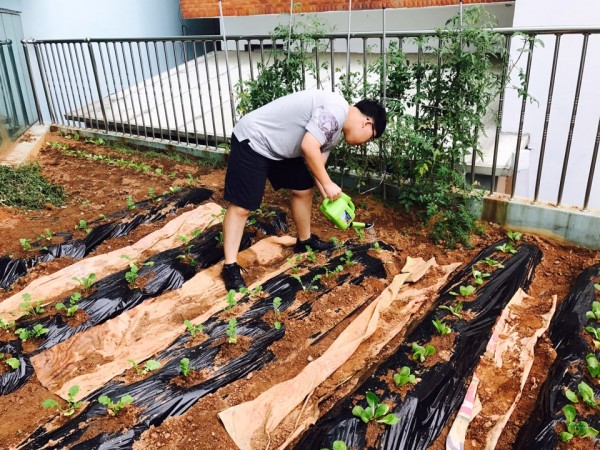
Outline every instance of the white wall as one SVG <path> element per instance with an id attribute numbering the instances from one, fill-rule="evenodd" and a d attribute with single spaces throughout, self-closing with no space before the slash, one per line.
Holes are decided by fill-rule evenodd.
<path id="1" fill-rule="evenodd" d="M 581 53 L 582 36 L 565 36 L 561 38 L 559 58 L 551 110 L 540 191 L 540 199 L 551 202 L 557 201 L 559 183 L 567 141 L 573 107 Z M 592 35 L 589 40 L 583 80 L 579 101 L 562 204 L 583 205 L 590 164 L 600 113 L 600 92 L 597 87 L 600 76 L 600 35 Z M 533 198 L 545 117 L 555 40 L 554 36 L 542 37 L 545 47 L 536 46 L 533 55 L 529 93 L 540 103 L 527 104 L 523 131 L 531 134 L 531 161 L 529 179 L 517 183 L 516 195 Z M 598 0 L 573 0 L 567 3 L 557 0 L 517 0 L 515 9 L 514 27 L 532 27 L 591 26 L 600 28 L 600 5 Z M 521 102 L 513 89 L 506 92 L 506 98 L 503 131 L 518 131 Z M 597 164 L 590 208 L 600 208 L 600 164 Z M 511 50 L 512 59 L 516 58 L 515 41 Z M 527 58 L 524 54 L 519 66 L 524 68 Z M 519 82 L 513 78 L 514 84 Z"/>

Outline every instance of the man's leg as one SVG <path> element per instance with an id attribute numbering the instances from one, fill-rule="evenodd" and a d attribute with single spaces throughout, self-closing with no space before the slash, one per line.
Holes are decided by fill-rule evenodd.
<path id="1" fill-rule="evenodd" d="M 296 226 L 298 239 L 302 241 L 309 239 L 311 235 L 311 220 L 312 206 L 313 188 L 303 190 L 292 190 L 291 199 L 291 205 L 292 217 Z"/>
<path id="2" fill-rule="evenodd" d="M 249 214 L 249 210 L 243 208 L 233 204 L 231 204 L 226 211 L 223 224 L 223 243 L 225 259 L 224 260 L 224 264 L 229 264 L 237 262 L 237 257 L 245 225 Z"/>

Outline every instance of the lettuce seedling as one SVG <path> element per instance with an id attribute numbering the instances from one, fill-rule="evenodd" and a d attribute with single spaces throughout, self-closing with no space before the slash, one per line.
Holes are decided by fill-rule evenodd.
<path id="1" fill-rule="evenodd" d="M 85 294 L 86 293 L 88 292 L 95 281 L 95 275 L 94 273 L 90 273 L 89 275 L 80 278 L 74 277 L 72 277 L 72 279 L 78 282 L 81 286 Z"/>
<path id="2" fill-rule="evenodd" d="M 160 363 L 156 360 L 147 360 L 143 367 L 140 367 L 133 359 L 129 359 L 128 361 L 132 366 L 135 370 L 138 375 L 145 375 L 150 372 L 156 370 L 160 368 Z"/>
<path id="3" fill-rule="evenodd" d="M 452 306 L 453 305 L 449 306 L 442 305 L 438 307 L 441 309 L 445 309 L 447 310 L 453 315 L 459 319 L 462 319 L 462 315 L 459 313 L 461 312 L 463 307 L 463 303 L 461 302 L 457 302 L 456 305 Z"/>
<path id="4" fill-rule="evenodd" d="M 364 423 L 368 423 L 373 420 L 377 422 L 389 425 L 393 425 L 399 422 L 400 419 L 393 413 L 388 414 L 389 406 L 383 403 L 380 403 L 380 399 L 372 392 L 366 392 L 366 399 L 369 406 L 367 408 L 357 405 L 352 409 L 352 414 L 355 416 L 360 418 Z"/>
<path id="5" fill-rule="evenodd" d="M 136 262 L 132 262 L 129 264 L 130 270 L 125 273 L 125 278 L 131 288 L 135 288 L 136 286 L 136 281 L 138 277 L 139 267 L 134 263 Z M 146 266 L 151 266 L 155 263 L 153 262 L 146 262 L 141 265 L 141 267 Z"/>
<path id="6" fill-rule="evenodd" d="M 489 258 L 484 258 L 482 261 L 492 268 L 503 269 L 505 266 L 493 259 L 488 257 Z"/>
<path id="7" fill-rule="evenodd" d="M 229 320 L 228 324 L 228 328 L 226 331 L 226 333 L 229 338 L 228 337 L 228 342 L 231 344 L 237 344 L 237 319 L 233 318 Z"/>
<path id="8" fill-rule="evenodd" d="M 0 318 L 0 329 L 7 331 L 15 326 L 15 322 L 13 321 L 6 322 L 4 319 Z"/>
<path id="9" fill-rule="evenodd" d="M 484 282 L 484 278 L 486 278 L 490 277 L 490 273 L 482 272 L 478 270 L 477 271 L 473 265 L 472 267 L 472 274 L 474 278 L 476 286 L 477 285 L 482 285 Z"/>
<path id="10" fill-rule="evenodd" d="M 84 403 L 81 401 L 75 401 L 75 397 L 80 389 L 78 385 L 73 385 L 69 390 L 67 396 L 68 396 L 67 405 L 61 407 L 59 403 L 52 399 L 47 399 L 42 403 L 42 407 L 47 408 L 54 408 L 64 416 L 70 416 L 74 414 L 77 408 L 81 407 Z"/>
<path id="11" fill-rule="evenodd" d="M 29 338 L 31 334 L 30 330 L 29 330 L 25 328 L 18 328 L 20 329 L 16 329 L 14 333 L 18 336 L 20 340 L 24 342 Z"/>
<path id="12" fill-rule="evenodd" d="M 565 395 L 569 401 L 570 401 L 573 403 L 577 403 L 579 402 L 578 397 L 576 393 L 567 388 L 565 390 Z"/>
<path id="13" fill-rule="evenodd" d="M 98 398 L 98 402 L 103 405 L 107 407 L 107 411 L 109 415 L 113 416 L 117 416 L 122 409 L 134 401 L 133 397 L 129 395 L 122 396 L 120 400 L 116 403 L 111 400 L 107 395 L 103 395 Z"/>
<path id="14" fill-rule="evenodd" d="M 19 240 L 21 247 L 22 245 L 23 250 L 27 251 L 31 249 L 31 247 L 30 240 L 25 238 L 20 238 Z"/>
<path id="15" fill-rule="evenodd" d="M 18 328 L 20 329 L 15 330 L 15 334 L 24 342 L 31 337 L 35 338 L 39 338 L 45 334 L 47 334 L 49 330 L 48 328 L 44 328 L 42 324 L 35 324 L 31 330 L 23 328 Z"/>
<path id="16" fill-rule="evenodd" d="M 357 263 L 356 262 L 352 260 L 353 252 L 350 250 L 346 250 L 345 255 L 340 258 L 341 261 L 345 263 L 346 266 L 351 266 Z"/>
<path id="17" fill-rule="evenodd" d="M 592 310 L 586 312 L 586 317 L 589 319 L 596 320 L 600 320 L 600 302 L 596 301 L 593 301 L 592 306 Z"/>
<path id="18" fill-rule="evenodd" d="M 226 310 L 231 310 L 237 303 L 237 301 L 235 297 L 236 291 L 232 288 L 227 294 L 226 299 L 227 305 Z"/>
<path id="19" fill-rule="evenodd" d="M 196 326 L 189 320 L 184 320 L 184 324 L 186 327 L 186 331 L 190 333 L 190 335 L 194 338 L 199 333 L 203 331 L 204 327 L 204 325 L 200 324 Z"/>
<path id="20" fill-rule="evenodd" d="M 511 241 L 499 246 L 496 246 L 495 249 L 504 253 L 508 253 L 513 254 L 517 253 L 517 249 L 514 249 L 514 245 L 512 241 Z"/>
<path id="21" fill-rule="evenodd" d="M 596 357 L 593 353 L 589 353 L 586 357 L 587 366 L 590 374 L 592 377 L 596 378 L 600 377 L 600 363 Z"/>
<path id="22" fill-rule="evenodd" d="M 332 450 L 347 450 L 347 447 L 344 441 L 341 441 L 337 440 L 339 441 L 334 441 L 332 445 Z M 329 450 L 328 448 L 324 448 L 320 450 Z"/>
<path id="23" fill-rule="evenodd" d="M 179 363 L 179 366 L 182 376 L 187 377 L 193 369 L 190 365 L 190 361 L 189 358 L 182 358 Z"/>
<path id="24" fill-rule="evenodd" d="M 21 363 L 20 363 L 19 359 L 12 357 L 7 359 L 3 361 L 13 370 L 15 370 L 20 367 Z M 4 353 L 0 353 L 0 361 L 4 359 L 5 358 L 5 354 Z"/>
<path id="25" fill-rule="evenodd" d="M 452 291 L 450 293 L 451 295 L 458 296 L 467 297 L 473 293 L 476 289 L 475 287 L 471 285 L 466 285 L 468 286 L 460 286 L 459 289 L 459 293 Z"/>
<path id="26" fill-rule="evenodd" d="M 507 232 L 507 236 L 512 242 L 520 241 L 522 236 L 522 233 L 514 231 L 509 231 Z"/>
<path id="27" fill-rule="evenodd" d="M 76 313 L 78 309 L 78 305 L 74 305 L 67 307 L 63 304 L 65 303 L 60 302 L 55 305 L 56 310 L 61 311 L 61 310 L 65 310 L 66 311 L 66 315 L 67 317 L 71 317 Z"/>
<path id="28" fill-rule="evenodd" d="M 255 286 L 252 290 L 248 291 L 248 295 L 250 299 L 260 296 L 263 292 L 263 288 L 262 285 Z"/>
<path id="29" fill-rule="evenodd" d="M 383 250 L 380 245 L 378 241 L 375 241 L 373 244 L 372 248 L 378 253 L 382 251 Z"/>
<path id="30" fill-rule="evenodd" d="M 135 203 L 132 198 L 131 195 L 128 195 L 126 199 L 126 205 L 128 210 L 131 210 L 135 209 Z"/>
<path id="31" fill-rule="evenodd" d="M 445 335 L 450 333 L 451 332 L 451 328 L 443 322 L 439 320 L 432 320 L 432 322 L 437 331 L 440 335 Z"/>
<path id="32" fill-rule="evenodd" d="M 562 442 L 566 442 L 576 436 L 585 438 L 587 437 L 595 439 L 599 431 L 591 427 L 585 421 L 576 421 L 575 419 L 577 414 L 575 408 L 571 405 L 566 405 L 563 409 L 564 414 L 565 414 L 567 430 L 566 432 L 561 432 L 560 435 Z"/>
<path id="33" fill-rule="evenodd" d="M 316 262 L 316 255 L 315 253 L 309 245 L 305 246 L 306 250 L 306 257 L 309 262 L 314 263 Z"/>
<path id="34" fill-rule="evenodd" d="M 600 402 L 596 402 L 593 389 L 585 382 L 581 382 L 578 386 L 579 393 L 581 394 L 583 402 L 592 407 L 596 408 L 600 406 Z"/>
<path id="35" fill-rule="evenodd" d="M 600 291 L 600 284 L 596 283 L 597 284 L 594 284 L 595 291 L 596 290 Z"/>
<path id="36" fill-rule="evenodd" d="M 584 329 L 593 335 L 595 336 L 596 340 L 600 340 L 600 328 L 596 328 L 589 326 Z"/>
<path id="37" fill-rule="evenodd" d="M 393 377 L 394 383 L 398 386 L 403 386 L 408 383 L 415 384 L 416 382 L 416 376 L 410 373 L 410 368 L 407 366 L 403 366 L 399 372 L 394 374 Z"/>
<path id="38" fill-rule="evenodd" d="M 46 310 L 42 307 L 43 299 L 38 299 L 36 303 L 32 305 L 31 298 L 31 294 L 26 293 L 22 295 L 23 301 L 19 306 L 23 311 L 22 316 L 26 316 L 32 314 L 42 314 Z"/>
<path id="39" fill-rule="evenodd" d="M 424 362 L 426 358 L 431 355 L 435 354 L 435 347 L 431 345 L 427 345 L 424 347 L 414 343 L 412 345 L 413 356 L 413 360 L 417 360 L 420 362 Z"/>
<path id="40" fill-rule="evenodd" d="M 324 267 L 325 271 L 325 276 L 328 277 L 332 276 L 343 271 L 343 267 L 342 265 L 338 265 L 334 270 L 330 270 L 326 267 Z"/>
<path id="41" fill-rule="evenodd" d="M 91 231 L 91 228 L 88 228 L 88 225 L 85 219 L 80 219 L 78 224 L 73 228 L 78 229 L 84 230 L 88 235 Z"/>
<path id="42" fill-rule="evenodd" d="M 273 300 L 273 306 L 275 319 L 274 324 L 274 328 L 278 330 L 281 328 L 280 317 L 280 312 L 279 308 L 281 304 L 282 300 L 280 297 L 275 297 Z"/>

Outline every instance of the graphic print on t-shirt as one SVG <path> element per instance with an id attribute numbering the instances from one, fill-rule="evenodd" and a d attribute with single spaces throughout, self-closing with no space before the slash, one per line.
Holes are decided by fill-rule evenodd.
<path id="1" fill-rule="evenodd" d="M 339 125 L 337 120 L 333 114 L 325 109 L 324 107 L 320 106 L 315 109 L 313 116 L 313 120 L 315 120 L 318 127 L 325 137 L 326 142 L 323 144 L 322 148 L 327 147 L 332 143 L 332 140 L 335 134 L 339 130 Z"/>

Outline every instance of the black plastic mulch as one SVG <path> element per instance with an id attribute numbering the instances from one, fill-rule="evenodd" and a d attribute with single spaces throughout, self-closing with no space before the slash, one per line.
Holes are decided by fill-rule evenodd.
<path id="1" fill-rule="evenodd" d="M 519 288 L 527 289 L 532 280 L 534 270 L 541 259 L 541 252 L 533 245 L 521 244 L 516 253 L 504 262 L 505 268 L 494 271 L 486 283 L 477 290 L 477 296 L 473 301 L 465 302 L 462 310 L 476 313 L 473 319 L 450 322 L 455 336 L 454 351 L 449 361 L 435 364 L 432 368 L 426 368 L 412 360 L 412 342 L 424 346 L 437 333 L 432 323 L 433 319 L 444 319 L 449 312 L 438 308 L 442 305 L 452 305 L 457 300 L 449 291 L 457 291 L 459 286 L 472 283 L 471 267 L 479 261 L 496 253 L 495 247 L 506 241 L 501 241 L 485 249 L 470 263 L 452 278 L 441 291 L 432 311 L 410 332 L 394 354 L 379 366 L 373 368 L 356 390 L 341 401 L 312 427 L 305 432 L 294 448 L 301 450 L 327 448 L 336 440 L 344 441 L 348 448 L 367 449 L 426 449 L 434 442 L 448 421 L 461 405 L 474 370 L 489 340 L 494 323 L 504 307 Z M 401 419 L 397 424 L 385 427 L 374 446 L 367 445 L 366 438 L 367 424 L 351 413 L 356 404 L 366 407 L 365 392 L 375 392 L 387 405 L 396 405 L 390 408 L 390 413 L 394 413 Z M 389 371 L 396 372 L 407 365 L 421 380 L 408 391 L 404 399 L 389 387 Z M 477 269 L 484 270 L 480 264 Z"/>
<path id="2" fill-rule="evenodd" d="M 115 220 L 94 227 L 95 221 L 88 224 L 91 230 L 84 239 L 71 240 L 71 233 L 56 233 L 56 235 L 65 236 L 65 242 L 53 245 L 40 251 L 38 255 L 27 258 L 20 258 L 14 259 L 7 255 L 0 257 L 0 288 L 8 290 L 18 279 L 27 274 L 30 269 L 40 262 L 47 262 L 58 258 L 67 256 L 76 259 L 82 258 L 91 252 L 100 244 L 107 239 L 125 236 L 141 224 L 149 224 L 161 220 L 178 209 L 188 205 L 198 205 L 210 199 L 212 195 L 212 191 L 202 188 L 196 188 L 189 190 L 184 190 L 166 197 L 159 201 L 146 200 L 135 203 L 135 208 L 131 210 L 125 209 L 112 214 L 107 218 Z M 140 209 L 143 213 L 137 213 Z"/>
<path id="3" fill-rule="evenodd" d="M 597 400 L 600 396 L 600 387 L 597 380 L 593 380 L 587 368 L 586 355 L 592 353 L 599 357 L 599 352 L 588 344 L 583 336 L 589 333 L 584 328 L 592 325 L 595 329 L 600 326 L 597 322 L 586 317 L 586 312 L 592 310 L 592 304 L 596 297 L 593 278 L 599 278 L 600 263 L 586 270 L 580 274 L 570 292 L 561 303 L 554 316 L 549 329 L 549 335 L 558 356 L 550 368 L 548 377 L 542 386 L 532 413 L 518 434 L 513 449 L 555 449 L 560 445 L 559 431 L 566 431 L 566 427 L 558 425 L 566 423 L 562 408 L 571 402 L 564 396 L 567 388 L 579 395 L 578 384 L 585 381 L 593 390 Z M 600 411 L 575 419 L 585 421 L 596 430 L 600 430 Z M 586 437 L 590 448 L 597 446 L 600 439 L 593 440 Z"/>
<path id="4" fill-rule="evenodd" d="M 209 337 L 202 344 L 192 347 L 184 347 L 191 337 L 187 334 L 180 337 L 167 349 L 157 355 L 156 359 L 170 361 L 145 380 L 129 385 L 113 382 L 88 396 L 90 404 L 81 414 L 60 428 L 46 433 L 42 426 L 29 437 L 22 449 L 36 449 L 46 445 L 50 449 L 73 445 L 88 429 L 87 420 L 106 414 L 106 409 L 95 400 L 101 395 L 107 395 L 114 401 L 127 394 L 135 398 L 134 405 L 140 412 L 136 425 L 123 434 L 102 434 L 71 447 L 75 449 L 129 449 L 140 435 L 152 425 L 157 426 L 169 417 L 181 415 L 206 395 L 263 367 L 276 357 L 267 348 L 285 335 L 285 322 L 278 331 L 263 319 L 266 313 L 273 310 L 273 299 L 278 296 L 282 299 L 280 311 L 286 311 L 293 302 L 297 293 L 302 290 L 299 282 L 290 275 L 280 274 L 265 282 L 262 287 L 268 296 L 254 300 L 247 294 L 237 303 L 254 301 L 251 307 L 238 318 L 238 336 L 246 336 L 253 340 L 247 353 L 215 368 L 215 358 L 223 346 L 231 345 L 226 342 L 227 320 L 222 319 L 219 312 L 205 323 L 204 333 Z M 367 276 L 386 278 L 383 262 L 367 254 L 371 245 L 359 245 L 350 247 L 354 254 L 352 259 L 364 266 L 362 273 L 352 279 L 343 276 L 337 281 L 358 284 Z M 172 379 L 180 375 L 179 362 L 184 357 L 189 358 L 191 367 L 198 370 L 211 368 L 210 378 L 195 386 L 183 387 L 172 384 Z M 301 277 L 306 286 L 316 275 L 325 273 L 325 267 L 331 270 L 343 262 L 338 256 L 324 266 L 315 267 Z M 316 299 L 301 305 L 296 311 L 296 319 L 289 317 L 285 320 L 304 320 L 310 313 L 312 304 L 328 291 L 319 286 L 320 290 Z M 380 243 L 383 249 L 390 247 Z"/>

